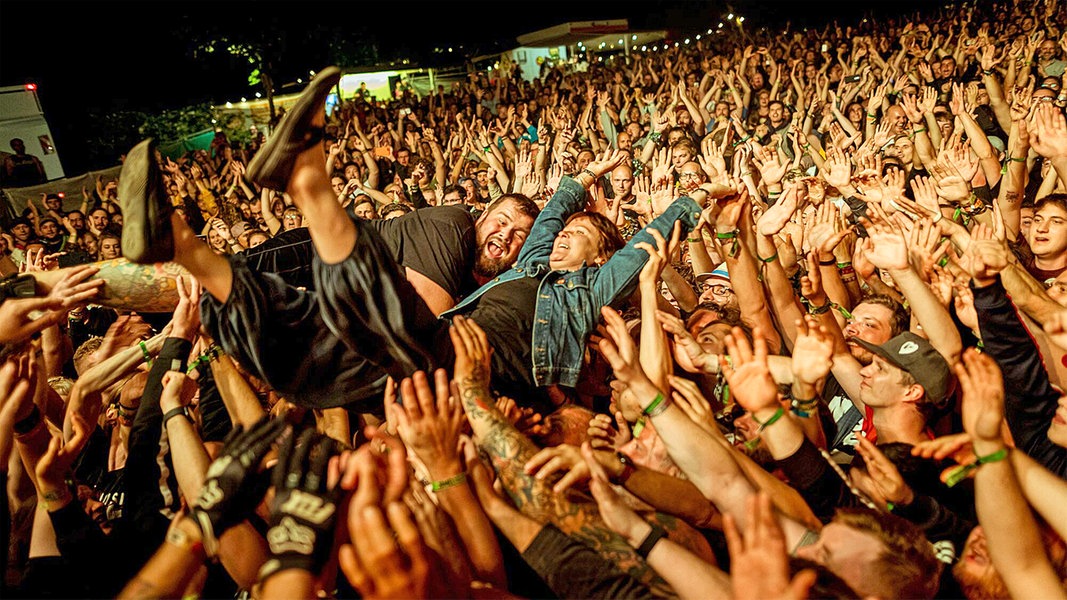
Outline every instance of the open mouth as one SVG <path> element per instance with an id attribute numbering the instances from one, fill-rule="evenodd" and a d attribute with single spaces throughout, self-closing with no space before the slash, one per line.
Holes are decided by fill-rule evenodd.
<path id="1" fill-rule="evenodd" d="M 489 255 L 494 258 L 501 258 L 506 255 L 506 249 L 498 240 L 490 240 L 486 246 L 486 250 Z"/>

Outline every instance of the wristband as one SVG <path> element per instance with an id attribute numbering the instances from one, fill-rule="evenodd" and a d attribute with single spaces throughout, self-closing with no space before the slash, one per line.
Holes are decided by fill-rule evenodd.
<path id="1" fill-rule="evenodd" d="M 785 411 L 783 407 L 779 406 L 778 407 L 774 414 L 765 422 L 761 422 L 752 415 L 752 420 L 758 424 L 757 434 L 762 433 L 765 429 L 779 420 L 784 415 Z"/>
<path id="2" fill-rule="evenodd" d="M 757 276 L 757 280 L 760 282 L 764 281 L 769 264 L 778 259 L 778 253 L 776 252 L 769 257 L 763 258 L 757 254 L 757 258 L 761 262 Z"/>
<path id="3" fill-rule="evenodd" d="M 431 483 L 431 487 L 432 491 L 437 492 L 460 485 L 467 481 L 467 472 L 461 472 L 456 475 L 441 481 L 435 481 Z"/>
<path id="4" fill-rule="evenodd" d="M 820 260 L 819 263 L 822 266 L 835 266 L 838 264 L 835 257 L 830 259 L 826 260 Z"/>
<path id="5" fill-rule="evenodd" d="M 656 525 L 652 525 L 652 528 L 641 543 L 635 550 L 637 554 L 643 558 L 647 559 L 648 555 L 656 544 L 663 538 L 667 536 L 666 532 L 663 528 Z"/>
<path id="6" fill-rule="evenodd" d="M 152 358 L 150 354 L 144 341 L 140 341 L 138 344 L 142 351 L 144 360 L 146 364 L 151 365 L 152 363 Z"/>
<path id="7" fill-rule="evenodd" d="M 815 306 L 809 301 L 804 302 L 805 306 L 806 304 L 808 314 L 815 316 L 824 314 L 830 310 L 833 306 L 833 302 L 828 299 L 825 305 L 819 306 Z"/>
<path id="8" fill-rule="evenodd" d="M 165 428 L 169 421 L 174 417 L 181 416 L 191 421 L 188 406 L 180 406 L 167 411 L 162 418 L 162 423 Z"/>
<path id="9" fill-rule="evenodd" d="M 716 232 L 716 238 L 720 240 L 732 239 L 733 241 L 728 252 L 728 257 L 733 258 L 737 256 L 740 247 L 738 236 L 739 230 L 736 229 L 729 232 Z"/>
<path id="10" fill-rule="evenodd" d="M 761 434 L 765 429 L 779 420 L 785 413 L 785 410 L 780 404 L 774 414 L 765 422 L 760 422 L 752 413 L 752 420 L 758 424 L 758 427 L 753 438 L 745 442 L 745 447 L 751 450 L 756 448 L 761 440 Z"/>
<path id="11" fill-rule="evenodd" d="M 813 398 L 809 400 L 802 400 L 794 398 L 791 402 L 791 412 L 801 418 L 809 418 L 817 407 L 818 405 L 818 398 Z"/>
<path id="12" fill-rule="evenodd" d="M 949 470 L 944 477 L 944 482 L 946 486 L 953 487 L 982 465 L 1003 460 L 1008 457 L 1008 450 L 1006 447 L 983 457 L 978 457 L 975 462 L 967 465 L 960 465 Z"/>
<path id="13" fill-rule="evenodd" d="M 659 415 L 669 407 L 671 403 L 662 393 L 658 393 L 654 400 L 642 411 L 646 416 L 653 417 Z"/>
<path id="14" fill-rule="evenodd" d="M 588 169 L 583 169 L 579 172 L 589 175 L 595 182 L 598 178 L 597 175 L 596 175 L 591 171 Z"/>

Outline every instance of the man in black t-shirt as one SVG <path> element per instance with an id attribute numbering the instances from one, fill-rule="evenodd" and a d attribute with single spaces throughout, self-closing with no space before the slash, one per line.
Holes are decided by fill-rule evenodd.
<path id="1" fill-rule="evenodd" d="M 289 283 L 305 271 L 309 280 L 314 253 L 305 229 L 303 234 L 285 233 L 289 237 L 269 247 L 270 242 L 229 259 L 233 280 L 230 296 L 223 300 L 205 293 L 200 304 L 203 321 L 218 343 L 244 366 L 298 404 L 320 408 L 353 405 L 357 411 L 380 413 L 386 375 L 382 369 L 340 342 L 320 316 L 316 290 L 299 288 Z M 417 296 L 396 299 L 402 302 L 421 302 L 427 310 L 422 318 L 428 323 L 470 291 L 513 265 L 536 216 L 536 205 L 523 195 L 508 196 L 497 202 L 476 221 L 463 206 L 426 207 L 390 221 L 369 221 L 389 251 L 382 269 L 400 268 Z M 285 276 L 266 270 L 284 268 Z M 322 373 L 338 374 L 324 381 Z"/>

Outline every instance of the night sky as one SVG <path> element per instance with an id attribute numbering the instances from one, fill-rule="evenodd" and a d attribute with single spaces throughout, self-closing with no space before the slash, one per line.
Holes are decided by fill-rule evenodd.
<path id="1" fill-rule="evenodd" d="M 922 2 L 773 2 L 769 0 L 744 1 L 548 2 L 509 1 L 487 2 L 451 1 L 430 3 L 393 0 L 386 2 L 153 2 L 60 2 L 45 0 L 5 0 L 0 3 L 0 86 L 35 83 L 68 174 L 103 165 L 85 165 L 78 155 L 78 123 L 93 115 L 119 109 L 153 110 L 237 99 L 254 91 L 247 83 L 247 68 L 221 56 L 193 58 L 188 34 L 214 22 L 216 29 L 287 29 L 288 46 L 278 69 L 285 81 L 329 64 L 329 51 L 314 39 L 317 29 L 344 27 L 348 44 L 374 44 L 383 59 L 405 56 L 434 60 L 433 47 L 462 45 L 478 54 L 514 48 L 518 35 L 572 20 L 628 18 L 633 29 L 667 29 L 685 34 L 731 11 L 746 15 L 746 26 L 777 25 L 786 20 L 820 22 L 858 18 L 859 10 L 912 7 Z"/>

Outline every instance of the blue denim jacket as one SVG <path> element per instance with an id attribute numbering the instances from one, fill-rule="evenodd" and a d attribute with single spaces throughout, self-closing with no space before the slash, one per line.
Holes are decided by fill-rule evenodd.
<path id="1" fill-rule="evenodd" d="M 564 176 L 557 191 L 538 216 L 513 268 L 488 282 L 457 305 L 440 316 L 444 319 L 469 312 L 487 290 L 501 283 L 525 277 L 541 278 L 536 301 L 532 338 L 533 378 L 540 387 L 556 384 L 572 387 L 577 383 L 587 340 L 601 318 L 600 309 L 632 294 L 636 288 L 640 272 L 649 257 L 646 251 L 633 247 L 643 241 L 654 245 L 654 238 L 645 230 L 640 231 L 602 266 L 585 266 L 575 271 L 552 271 L 548 263 L 555 237 L 563 228 L 568 217 L 583 208 L 586 202 L 586 189 L 572 178 Z M 700 206 L 687 196 L 675 200 L 666 211 L 648 225 L 669 238 L 675 221 L 681 220 L 684 235 L 697 223 L 701 211 Z"/>

